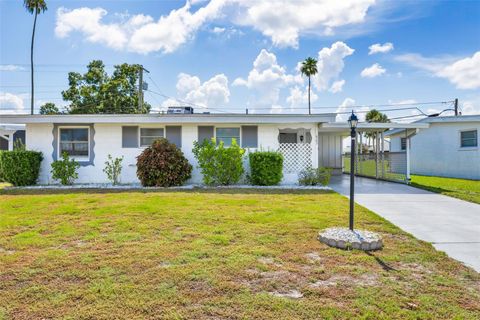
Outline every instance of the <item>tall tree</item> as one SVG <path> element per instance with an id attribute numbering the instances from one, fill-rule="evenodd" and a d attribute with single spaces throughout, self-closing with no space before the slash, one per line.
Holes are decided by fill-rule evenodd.
<path id="1" fill-rule="evenodd" d="M 43 13 L 47 10 L 47 6 L 45 0 L 24 0 L 24 6 L 29 13 L 34 15 L 34 21 L 31 42 L 31 51 L 30 49 L 31 57 L 31 114 L 35 113 L 34 112 L 34 71 L 33 58 L 34 42 L 36 26 L 37 17 L 39 13 Z"/>
<path id="2" fill-rule="evenodd" d="M 114 66 L 114 72 L 110 77 L 105 70 L 105 64 L 100 60 L 93 60 L 87 66 L 87 71 L 84 75 L 77 72 L 72 72 L 68 73 L 69 88 L 62 92 L 63 99 L 70 102 L 68 109 L 68 113 L 85 114 L 100 113 L 119 114 L 148 113 L 152 107 L 148 103 L 144 103 L 141 110 L 138 109 L 138 89 L 137 85 L 141 66 L 135 64 L 131 65 L 126 63 Z"/>
<path id="3" fill-rule="evenodd" d="M 366 114 L 366 121 L 370 123 L 386 123 L 390 122 L 387 115 L 378 111 L 379 110 L 373 109 Z M 367 132 L 366 134 L 365 132 L 365 137 L 369 139 L 372 138 L 373 140 L 373 145 L 375 151 L 378 147 L 375 142 L 377 137 L 377 136 L 376 132 Z"/>
<path id="4" fill-rule="evenodd" d="M 318 71 L 317 66 L 317 60 L 311 57 L 307 57 L 302 63 L 301 70 L 302 75 L 304 75 L 308 77 L 308 98 L 309 114 L 311 114 L 311 76 L 315 75 Z"/>
<path id="5" fill-rule="evenodd" d="M 54 103 L 50 102 L 47 102 L 40 107 L 40 114 L 43 115 L 51 115 L 60 114 L 60 112 L 59 110 Z"/>

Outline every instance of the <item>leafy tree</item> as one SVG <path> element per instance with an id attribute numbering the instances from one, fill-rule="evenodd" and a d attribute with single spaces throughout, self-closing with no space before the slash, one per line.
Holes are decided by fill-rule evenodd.
<path id="1" fill-rule="evenodd" d="M 309 57 L 302 62 L 301 71 L 302 75 L 304 75 L 308 77 L 308 98 L 309 114 L 311 114 L 311 101 L 310 97 L 311 93 L 311 76 L 312 76 L 318 73 L 317 67 L 317 60 L 313 58 Z"/>
<path id="2" fill-rule="evenodd" d="M 45 115 L 49 115 L 60 114 L 60 112 L 59 110 L 54 103 L 48 102 L 46 103 L 40 107 L 40 114 Z"/>
<path id="3" fill-rule="evenodd" d="M 370 123 L 386 123 L 390 122 L 387 115 L 382 113 L 375 109 L 371 109 L 366 115 L 366 121 Z M 375 142 L 377 137 L 377 133 L 375 132 L 367 132 L 366 134 L 365 132 L 365 137 L 369 139 L 373 139 L 373 145 L 375 151 L 378 147 Z"/>
<path id="4" fill-rule="evenodd" d="M 24 0 L 24 7 L 30 14 L 34 14 L 34 21 L 31 42 L 31 47 L 30 51 L 31 59 L 31 114 L 35 113 L 34 112 L 34 71 L 33 58 L 34 42 L 36 26 L 37 17 L 39 13 L 43 13 L 47 10 L 47 6 L 45 0 Z"/>
<path id="5" fill-rule="evenodd" d="M 144 103 L 140 111 L 138 108 L 138 91 L 137 87 L 140 65 L 135 65 L 123 64 L 114 66 L 114 72 L 110 77 L 105 70 L 105 64 L 100 60 L 93 60 L 88 64 L 86 73 L 70 72 L 68 76 L 69 88 L 61 93 L 65 101 L 70 101 L 70 105 L 68 109 L 69 113 L 76 114 L 93 114 L 100 113 L 119 114 L 148 113 L 152 107 L 148 103 Z"/>

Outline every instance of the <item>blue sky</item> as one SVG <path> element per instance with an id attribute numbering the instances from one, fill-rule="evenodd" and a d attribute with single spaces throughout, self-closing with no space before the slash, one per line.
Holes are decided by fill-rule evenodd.
<path id="1" fill-rule="evenodd" d="M 173 105 L 188 103 L 195 105 L 198 110 L 209 108 L 213 111 L 243 112 L 245 108 L 258 113 L 307 113 L 306 79 L 301 77 L 297 68 L 298 62 L 309 56 L 319 59 L 319 75 L 313 79 L 313 112 L 345 112 L 352 109 L 365 111 L 379 104 L 378 109 L 395 109 L 390 104 L 415 104 L 402 107 L 417 107 L 427 113 L 443 110 L 450 105 L 419 103 L 447 101 L 459 98 L 464 114 L 480 113 L 480 1 L 406 1 L 388 2 L 369 0 L 319 1 L 252 1 L 224 0 L 202 1 L 47 1 L 48 11 L 38 17 L 35 49 L 36 79 L 36 107 L 49 101 L 63 106 L 60 91 L 67 88 L 67 71 L 84 71 L 87 63 L 94 59 L 102 59 L 110 72 L 116 63 L 141 63 L 151 72 L 146 78 L 150 91 L 145 92 L 145 99 L 157 110 Z M 29 49 L 33 17 L 24 10 L 21 1 L 0 1 L 0 113 L 27 112 L 29 105 Z M 392 118 L 415 114 L 414 109 L 387 112 Z"/>

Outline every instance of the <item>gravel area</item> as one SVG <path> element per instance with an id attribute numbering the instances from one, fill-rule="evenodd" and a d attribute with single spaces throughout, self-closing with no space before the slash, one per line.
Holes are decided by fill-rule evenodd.
<path id="1" fill-rule="evenodd" d="M 311 186 L 289 185 L 263 186 L 243 185 L 218 186 L 212 187 L 201 185 L 192 184 L 181 186 L 164 188 L 162 187 L 144 187 L 140 184 L 123 184 L 119 185 L 105 184 L 77 184 L 65 186 L 66 185 L 51 184 L 53 185 L 41 185 L 17 187 L 6 187 L 5 189 L 21 190 L 22 189 L 51 189 L 55 190 L 70 189 L 121 189 L 125 190 L 132 189 L 158 190 L 167 189 L 179 190 L 199 189 L 267 189 L 290 190 L 332 190 L 329 186 Z"/>
<path id="2" fill-rule="evenodd" d="M 328 245 L 332 247 L 343 249 L 357 249 L 367 251 L 373 250 L 377 250 L 383 247 L 383 242 L 381 237 L 377 234 L 369 231 L 361 230 L 351 230 L 347 228 L 329 228 L 320 232 L 318 237 L 319 241 Z"/>

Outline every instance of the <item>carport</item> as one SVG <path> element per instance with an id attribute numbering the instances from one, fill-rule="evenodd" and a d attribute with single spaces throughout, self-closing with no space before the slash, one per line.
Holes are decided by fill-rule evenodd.
<path id="1" fill-rule="evenodd" d="M 318 130 L 319 136 L 319 165 L 341 169 L 343 173 L 349 173 L 351 152 L 355 152 L 355 175 L 378 179 L 405 183 L 409 183 L 410 179 L 410 140 L 419 130 L 429 128 L 429 123 L 359 123 L 357 127 L 356 144 L 356 150 L 351 150 L 347 152 L 343 152 L 343 139 L 350 137 L 350 125 L 346 122 L 337 122 L 333 123 L 321 123 Z M 385 138 L 385 132 L 392 129 L 405 131 L 406 148 L 404 152 L 390 152 L 388 145 L 390 141 Z M 340 150 L 335 153 L 335 159 L 325 158 L 324 155 L 331 157 L 332 152 L 326 153 L 325 150 L 331 149 L 331 141 L 340 140 Z M 373 141 L 373 149 L 368 148 L 367 140 Z"/>

